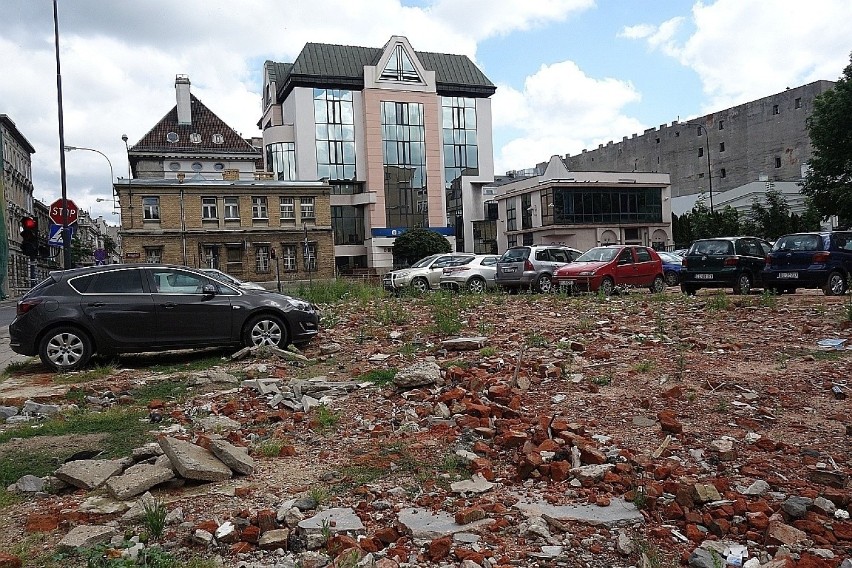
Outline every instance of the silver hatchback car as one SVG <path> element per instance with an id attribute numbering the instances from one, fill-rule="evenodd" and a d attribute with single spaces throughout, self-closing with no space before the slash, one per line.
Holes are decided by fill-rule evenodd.
<path id="1" fill-rule="evenodd" d="M 579 250 L 568 247 L 555 245 L 531 245 L 512 247 L 505 252 L 497 263 L 496 284 L 503 289 L 511 293 L 516 293 L 522 289 L 531 289 L 538 292 L 547 293 L 552 290 L 552 278 L 555 271 L 562 266 L 573 261 L 583 253 Z"/>
<path id="2" fill-rule="evenodd" d="M 443 273 L 442 268 L 465 262 L 475 256 L 471 253 L 447 253 L 445 254 L 437 254 L 426 257 L 418 261 L 408 268 L 391 271 L 385 274 L 382 281 L 385 289 L 392 292 L 399 292 L 406 288 L 410 288 L 420 293 L 439 288 L 439 283 Z"/>
<path id="3" fill-rule="evenodd" d="M 496 266 L 500 257 L 496 255 L 476 255 L 466 262 L 444 268 L 440 281 L 440 287 L 458 290 L 466 290 L 470 292 L 480 294 L 491 288 L 495 287 Z"/>

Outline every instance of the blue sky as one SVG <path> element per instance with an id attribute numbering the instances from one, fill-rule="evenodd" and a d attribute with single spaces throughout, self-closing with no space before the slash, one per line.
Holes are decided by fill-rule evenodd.
<path id="1" fill-rule="evenodd" d="M 307 41 L 381 47 L 393 35 L 405 35 L 416 50 L 467 54 L 499 88 L 492 98 L 495 171 L 532 167 L 555 154 L 571 154 L 678 119 L 683 120 L 752 100 L 819 79 L 836 80 L 848 63 L 852 46 L 850 0 L 702 0 L 350 0 L 147 0 L 143 3 L 108 0 L 59 0 L 60 33 L 66 144 L 97 149 L 108 156 L 116 176 L 126 175 L 127 163 L 122 133 L 134 144 L 175 104 L 174 79 L 176 74 L 189 74 L 193 93 L 243 136 L 257 136 L 263 60 L 292 61 Z M 33 170 L 36 197 L 48 203 L 60 195 L 52 4 L 50 0 L 5 0 L 0 42 L 0 108 L 36 148 Z M 110 197 L 109 173 L 103 156 L 86 151 L 66 153 L 69 197 L 94 214 L 115 222 L 107 203 L 95 200 Z"/>

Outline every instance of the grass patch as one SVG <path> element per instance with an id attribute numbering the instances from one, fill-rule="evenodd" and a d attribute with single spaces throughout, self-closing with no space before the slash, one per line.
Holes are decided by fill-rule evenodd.
<path id="1" fill-rule="evenodd" d="M 5 506 L 16 500 L 17 495 L 6 492 L 5 488 L 14 483 L 23 476 L 28 474 L 43 477 L 55 471 L 65 458 L 72 454 L 72 450 L 59 455 L 53 455 L 42 452 L 16 451 L 5 453 L 0 458 L 0 485 L 2 489 L 0 493 L 0 506 Z"/>
<path id="2" fill-rule="evenodd" d="M 433 319 L 434 331 L 441 336 L 449 336 L 458 334 L 463 327 L 462 319 L 460 314 L 465 304 L 462 298 L 469 298 L 472 296 L 463 296 L 450 294 L 440 291 L 430 295 L 428 302 Z"/>
<path id="3" fill-rule="evenodd" d="M 340 413 L 332 410 L 327 406 L 323 404 L 321 404 L 314 409 L 312 422 L 316 424 L 318 430 L 322 432 L 329 432 L 335 429 L 340 420 Z"/>
<path id="4" fill-rule="evenodd" d="M 181 372 L 197 371 L 206 370 L 222 363 L 222 356 L 219 354 L 202 357 L 194 360 L 185 361 L 186 356 L 183 357 L 184 361 L 172 364 L 155 364 L 148 367 L 150 371 L 157 373 L 170 374 Z"/>
<path id="5" fill-rule="evenodd" d="M 131 390 L 131 394 L 136 402 L 142 405 L 146 405 L 153 400 L 181 400 L 186 397 L 188 385 L 186 376 L 178 376 L 167 379 L 150 381 Z"/>
<path id="6" fill-rule="evenodd" d="M 113 375 L 117 371 L 116 365 L 108 364 L 106 365 L 96 365 L 91 369 L 86 371 L 73 373 L 57 373 L 53 378 L 54 382 L 60 384 L 70 384 L 95 381 L 104 379 Z"/>
<path id="7" fill-rule="evenodd" d="M 149 440 L 149 430 L 151 426 L 148 422 L 139 420 L 147 414 L 144 410 L 115 408 L 100 412 L 80 412 L 68 415 L 60 415 L 42 423 L 36 427 L 25 425 L 0 432 L 0 444 L 5 443 L 14 438 L 31 438 L 39 436 L 54 436 L 74 434 L 106 434 L 106 439 L 103 444 L 109 456 L 124 456 L 134 448 Z"/>
<path id="8" fill-rule="evenodd" d="M 611 384 L 613 380 L 613 376 L 611 372 L 606 372 L 608 373 L 591 378 L 591 382 L 599 386 L 607 386 Z"/>
<path id="9" fill-rule="evenodd" d="M 548 342 L 547 338 L 537 332 L 533 332 L 526 335 L 525 341 L 527 346 L 532 347 L 542 347 L 547 346 Z"/>
<path id="10" fill-rule="evenodd" d="M 412 321 L 411 313 L 401 300 L 394 298 L 389 298 L 379 304 L 374 311 L 374 317 L 377 322 L 385 327 L 392 325 L 406 325 Z"/>
<path id="11" fill-rule="evenodd" d="M 27 368 L 31 364 L 32 358 L 25 361 L 17 361 L 9 363 L 4 370 L 2 374 L 4 378 L 5 377 L 12 374 Z M 2 381 L 1 377 L 0 381 Z"/>
<path id="12" fill-rule="evenodd" d="M 482 348 L 479 352 L 482 357 L 491 357 L 495 355 L 496 355 L 497 351 L 496 347 L 490 346 Z"/>
<path id="13" fill-rule="evenodd" d="M 168 511 L 164 503 L 161 500 L 157 499 L 151 503 L 147 502 L 143 502 L 143 516 L 142 523 L 146 528 L 149 535 L 158 540 L 162 536 L 165 526 L 165 521 Z"/>
<path id="14" fill-rule="evenodd" d="M 370 382 L 378 386 L 383 387 L 392 383 L 398 369 L 391 368 L 389 369 L 374 369 L 362 374 L 358 378 L 359 381 L 363 381 Z"/>
<path id="15" fill-rule="evenodd" d="M 707 300 L 706 305 L 709 310 L 714 311 L 721 311 L 728 310 L 731 305 L 731 301 L 728 295 L 725 292 L 721 291 L 715 293 Z"/>
<path id="16" fill-rule="evenodd" d="M 261 455 L 268 458 L 278 457 L 280 454 L 282 449 L 285 445 L 285 441 L 279 438 L 269 438 L 255 445 L 255 451 Z"/>
<path id="17" fill-rule="evenodd" d="M 653 369 L 655 365 L 653 361 L 648 360 L 644 360 L 640 362 L 633 365 L 632 369 L 639 373 L 644 373 L 649 371 Z"/>
<path id="18" fill-rule="evenodd" d="M 339 278 L 331 280 L 318 281 L 307 284 L 302 283 L 293 291 L 294 295 L 302 299 L 315 304 L 330 304 L 345 300 L 352 300 L 367 301 L 382 297 L 384 293 L 383 288 L 366 282 Z"/>

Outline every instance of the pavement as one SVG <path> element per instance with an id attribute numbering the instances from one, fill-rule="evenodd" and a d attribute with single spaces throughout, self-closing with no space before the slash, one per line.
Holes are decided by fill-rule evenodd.
<path id="1" fill-rule="evenodd" d="M 8 325 L 2 325 L 0 328 L 0 374 L 7 368 L 9 364 L 19 362 L 25 362 L 33 358 L 14 353 L 9 346 L 9 336 Z M 0 301 L 0 306 L 12 306 L 16 304 L 19 299 L 13 298 Z"/>

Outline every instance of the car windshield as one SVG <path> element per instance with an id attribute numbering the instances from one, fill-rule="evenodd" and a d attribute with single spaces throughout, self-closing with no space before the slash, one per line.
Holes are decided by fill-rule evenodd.
<path id="1" fill-rule="evenodd" d="M 411 268 L 420 268 L 428 266 L 432 261 L 436 259 L 439 255 L 432 255 L 418 261 L 411 266 Z"/>
<path id="2" fill-rule="evenodd" d="M 791 235 L 780 238 L 775 244 L 773 248 L 774 251 L 816 251 L 820 249 L 821 239 L 819 235 L 805 234 L 807 235 Z"/>
<path id="3" fill-rule="evenodd" d="M 620 249 L 605 247 L 596 247 L 587 251 L 578 257 L 574 262 L 608 262 L 614 259 L 620 250 Z"/>
<path id="4" fill-rule="evenodd" d="M 708 240 L 694 243 L 690 251 L 690 254 L 706 255 L 725 255 L 732 254 L 732 242 L 725 240 Z"/>
<path id="5" fill-rule="evenodd" d="M 240 280 L 231 276 L 216 270 L 203 270 L 203 272 L 224 283 L 231 284 L 238 284 L 242 283 Z"/>
<path id="6" fill-rule="evenodd" d="M 682 261 L 681 257 L 668 252 L 658 251 L 658 254 L 664 262 L 680 264 Z"/>

